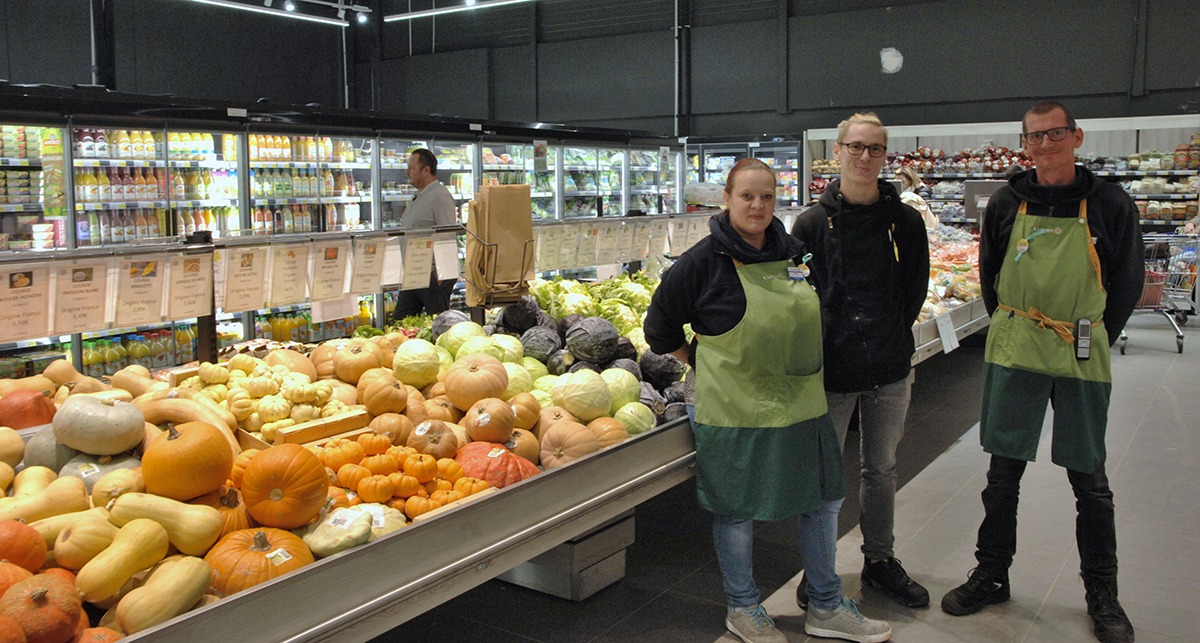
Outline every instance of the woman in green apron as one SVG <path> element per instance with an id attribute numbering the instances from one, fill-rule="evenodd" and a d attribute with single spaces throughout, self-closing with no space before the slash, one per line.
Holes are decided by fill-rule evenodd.
<path id="1" fill-rule="evenodd" d="M 802 263 L 803 247 L 773 215 L 776 177 L 770 167 L 755 159 L 742 159 L 729 172 L 724 197 L 727 209 L 709 220 L 710 235 L 685 252 L 664 276 L 645 319 L 646 338 L 654 352 L 673 354 L 694 366 L 688 377 L 688 402 L 695 435 L 698 503 L 713 514 L 713 538 L 727 598 L 726 627 L 746 642 L 786 641 L 762 607 L 752 568 L 753 521 L 799 517 L 800 553 L 809 583 L 810 606 L 804 629 L 810 634 L 866 642 L 887 641 L 892 633 L 887 623 L 863 618 L 854 603 L 842 595 L 840 581 L 834 569 L 837 517 L 845 492 L 837 437 L 828 412 L 822 380 L 822 349 L 819 302 Z M 685 344 L 684 325 L 690 323 L 697 336 L 691 346 Z"/>

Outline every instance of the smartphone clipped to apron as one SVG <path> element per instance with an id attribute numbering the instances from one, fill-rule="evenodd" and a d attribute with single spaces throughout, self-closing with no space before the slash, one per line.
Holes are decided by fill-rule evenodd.
<path id="1" fill-rule="evenodd" d="M 1091 321 L 1085 318 L 1077 321 L 1075 325 L 1075 355 L 1077 360 L 1087 360 L 1090 358 L 1091 346 Z"/>

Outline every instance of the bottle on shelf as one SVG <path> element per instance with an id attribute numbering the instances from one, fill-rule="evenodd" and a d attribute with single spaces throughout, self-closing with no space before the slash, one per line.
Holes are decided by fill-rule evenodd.
<path id="1" fill-rule="evenodd" d="M 102 168 L 97 168 L 96 176 L 97 190 L 97 200 L 103 202 L 109 202 L 113 200 L 113 196 L 112 183 L 106 171 Z"/>
<path id="2" fill-rule="evenodd" d="M 114 156 L 117 158 L 133 158 L 132 142 L 132 138 L 127 130 L 119 130 L 116 135 L 115 146 L 115 152 Z"/>

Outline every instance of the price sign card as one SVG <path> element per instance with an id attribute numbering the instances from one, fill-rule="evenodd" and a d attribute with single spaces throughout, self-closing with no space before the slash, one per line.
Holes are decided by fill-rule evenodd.
<path id="1" fill-rule="evenodd" d="M 285 245 L 273 245 L 270 249 L 270 291 L 268 302 L 270 307 L 280 307 L 295 304 L 304 303 L 308 295 L 308 280 L 311 244 L 287 244 Z"/>
<path id="2" fill-rule="evenodd" d="M 375 292 L 379 289 L 384 260 L 384 248 L 387 241 L 387 237 L 373 237 L 369 238 L 356 238 L 354 242 L 350 292 L 354 294 L 363 294 Z"/>
<path id="3" fill-rule="evenodd" d="M 544 172 L 548 170 L 548 142 L 545 140 L 533 140 L 533 149 L 534 171 L 540 172 Z"/>
<path id="4" fill-rule="evenodd" d="M 539 256 L 538 267 L 539 271 L 555 270 L 561 265 L 564 230 L 563 226 L 557 225 L 539 227 Z"/>
<path id="5" fill-rule="evenodd" d="M 634 249 L 635 235 L 637 224 L 628 220 L 620 226 L 618 253 L 620 261 L 626 262 L 635 260 Z"/>
<path id="6" fill-rule="evenodd" d="M 664 254 L 669 252 L 668 222 L 665 220 L 655 220 L 650 225 L 650 247 L 649 254 L 652 255 Z"/>
<path id="7" fill-rule="evenodd" d="M 388 237 L 383 248 L 384 257 L 380 280 L 382 285 L 395 285 L 401 283 L 403 274 L 403 262 L 402 237 Z"/>
<path id="8" fill-rule="evenodd" d="M 591 266 L 596 264 L 596 256 L 599 237 L 599 224 L 588 223 L 577 228 L 579 239 L 575 260 L 572 266 L 577 267 Z"/>
<path id="9" fill-rule="evenodd" d="M 608 223 L 600 227 L 599 239 L 596 257 L 597 264 L 609 264 L 619 262 L 619 237 L 621 230 L 619 223 Z"/>
<path id="10" fill-rule="evenodd" d="M 167 254 L 147 257 L 129 258 L 124 257 L 117 260 L 118 280 L 115 322 L 119 327 L 129 327 L 157 323 L 163 319 L 163 289 L 166 279 Z"/>
<path id="11" fill-rule="evenodd" d="M 434 263 L 440 280 L 459 279 L 461 271 L 459 265 L 458 244 L 454 233 L 435 234 L 433 245 Z"/>
<path id="12" fill-rule="evenodd" d="M 583 236 L 579 227 L 565 225 L 560 227 L 562 228 L 562 238 L 557 269 L 561 270 L 568 269 L 572 269 L 577 267 L 576 258 L 576 253 L 581 242 L 580 237 Z"/>
<path id="13" fill-rule="evenodd" d="M 357 295 L 350 293 L 335 299 L 324 301 L 314 301 L 311 305 L 311 315 L 313 323 L 318 323 L 337 320 L 355 316 L 359 309 Z"/>
<path id="14" fill-rule="evenodd" d="M 706 232 L 707 220 L 699 218 L 694 218 L 689 220 L 689 225 L 687 235 L 687 247 L 690 248 L 702 239 Z"/>
<path id="15" fill-rule="evenodd" d="M 680 255 L 690 247 L 687 238 L 690 224 L 686 218 L 672 218 L 669 222 L 669 228 L 668 251 L 671 255 Z"/>
<path id="16" fill-rule="evenodd" d="M 346 281 L 350 250 L 350 240 L 338 240 L 312 244 L 311 264 L 312 268 L 311 275 L 312 290 L 311 297 L 313 301 L 326 301 L 342 298 L 346 293 Z"/>
<path id="17" fill-rule="evenodd" d="M 216 309 L 221 310 L 225 309 L 226 275 L 226 262 L 225 260 L 228 255 L 228 251 L 221 248 L 216 248 L 213 254 L 213 273 L 214 305 Z"/>
<path id="18" fill-rule="evenodd" d="M 645 260 L 649 255 L 649 248 L 651 236 L 652 226 L 651 222 L 639 221 L 634 224 L 632 257 L 631 255 L 630 260 Z"/>
<path id="19" fill-rule="evenodd" d="M 265 246 L 226 248 L 225 269 L 225 294 L 223 310 L 236 312 L 261 309 L 265 303 L 265 283 L 268 273 L 268 247 Z"/>
<path id="20" fill-rule="evenodd" d="M 54 264 L 55 282 L 53 333 L 60 335 L 79 333 L 107 328 L 106 303 L 110 298 L 108 292 L 108 277 L 109 260 L 95 262 L 63 262 Z"/>
<path id="21" fill-rule="evenodd" d="M 169 261 L 168 282 L 168 319 L 175 320 L 204 316 L 212 314 L 213 275 L 213 254 L 196 254 L 172 256 Z"/>
<path id="22" fill-rule="evenodd" d="M 429 236 L 405 236 L 403 274 L 401 290 L 412 290 L 428 287 L 433 264 L 433 238 Z"/>
<path id="23" fill-rule="evenodd" d="M 48 264 L 36 267 L 5 267 L 0 273 L 0 324 L 0 343 L 10 342 L 47 337 L 50 329 L 50 317 L 51 271 Z"/>

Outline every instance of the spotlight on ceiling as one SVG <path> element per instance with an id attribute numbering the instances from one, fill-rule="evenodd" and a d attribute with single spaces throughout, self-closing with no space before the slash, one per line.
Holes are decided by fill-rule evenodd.
<path id="1" fill-rule="evenodd" d="M 296 7 L 294 3 L 289 0 L 289 1 L 285 2 L 284 7 L 287 11 L 295 11 Z"/>
<path id="2" fill-rule="evenodd" d="M 263 2 L 263 6 L 267 7 L 271 7 L 273 4 L 273 0 L 264 0 Z"/>
<path id="3" fill-rule="evenodd" d="M 359 12 L 357 15 L 357 22 L 361 24 L 365 24 L 368 19 L 366 12 Z"/>

